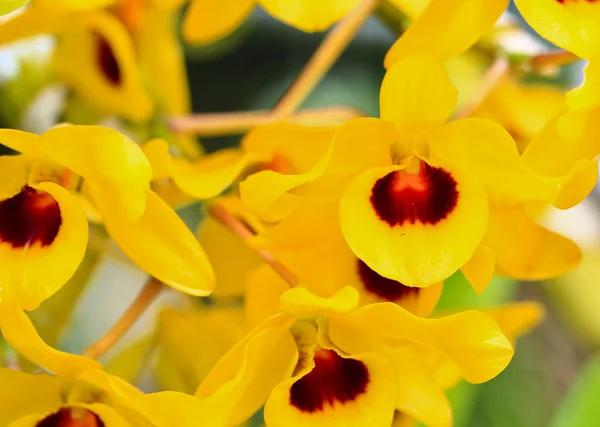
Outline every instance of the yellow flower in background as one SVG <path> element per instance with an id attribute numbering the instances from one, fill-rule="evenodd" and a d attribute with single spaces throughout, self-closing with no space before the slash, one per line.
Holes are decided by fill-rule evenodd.
<path id="1" fill-rule="evenodd" d="M 356 256 L 378 274 L 407 286 L 424 287 L 442 281 L 461 268 L 478 291 L 484 289 L 494 271 L 494 251 L 508 251 L 509 245 L 502 241 L 519 233 L 497 233 L 509 220 L 495 209 L 495 203 L 507 204 L 525 212 L 524 203 L 558 203 L 564 208 L 574 205 L 591 190 L 589 183 L 595 164 L 588 159 L 577 159 L 564 174 L 550 177 L 536 174 L 526 168 L 510 135 L 496 123 L 481 119 L 465 119 L 443 124 L 454 108 L 456 93 L 438 62 L 426 56 L 412 56 L 401 61 L 388 70 L 381 89 L 381 119 L 359 119 L 348 122 L 339 129 L 325 156 L 307 174 L 286 176 L 271 171 L 259 172 L 247 178 L 240 186 L 242 201 L 259 215 L 280 202 L 282 197 L 328 199 L 332 202 L 317 214 L 309 213 L 316 204 L 307 202 L 302 214 L 292 215 L 272 229 L 272 236 L 259 240 L 258 246 L 288 250 L 321 245 L 335 230 L 325 233 L 323 223 L 330 219 L 335 222 L 339 205 L 339 221 L 344 238 Z M 540 238 L 533 236 L 525 258 L 515 256 L 499 265 L 509 272 L 513 261 L 524 271 L 537 261 L 538 251 L 551 242 L 556 255 L 551 263 L 544 263 L 548 275 L 558 274 L 576 263 L 581 255 L 573 243 L 548 232 Z M 540 229 L 531 218 L 512 216 L 511 228 L 523 231 L 522 220 L 537 233 Z M 576 184 L 585 189 L 573 195 L 572 188 Z M 487 223 L 491 207 L 495 223 Z M 571 200 L 562 200 L 563 193 L 572 194 Z M 284 230 L 269 243 L 277 229 Z M 313 256 L 313 264 L 319 263 L 318 256 Z M 586 179 L 582 184 L 579 180 L 582 174 Z"/>
<path id="2" fill-rule="evenodd" d="M 134 0 L 88 2 L 64 1 L 59 3 L 50 1 L 37 2 L 19 15 L 0 25 L 0 43 L 5 44 L 39 34 L 54 34 L 58 41 L 54 55 L 54 63 L 62 79 L 94 110 L 104 114 L 116 114 L 135 121 L 148 120 L 153 111 L 181 114 L 188 113 L 190 108 L 189 94 L 183 56 L 176 34 L 173 14 L 179 4 L 157 1 L 148 3 Z M 184 147 L 196 155 L 198 148 L 188 141 Z"/>
<path id="3" fill-rule="evenodd" d="M 0 15 L 8 14 L 9 13 L 23 6 L 29 2 L 29 0 L 2 0 L 0 3 Z"/>
<path id="4" fill-rule="evenodd" d="M 212 426 L 242 423 L 265 403 L 265 421 L 268 426 L 292 426 L 310 424 L 389 426 L 397 408 L 434 427 L 451 426 L 450 409 L 443 392 L 414 349 L 431 348 L 446 356 L 469 382 L 482 382 L 490 379 L 502 371 L 512 357 L 512 348 L 493 321 L 483 313 L 472 311 L 430 320 L 417 317 L 394 304 L 380 303 L 358 308 L 358 292 L 348 286 L 329 298 L 320 298 L 301 288 L 285 291 L 281 297 L 280 312 L 266 319 L 235 346 L 219 361 L 200 385 L 196 394 L 211 411 Z"/>
<path id="5" fill-rule="evenodd" d="M 216 0 L 191 0 L 190 7 L 183 24 L 183 33 L 186 40 L 191 43 L 206 44 L 213 42 L 229 34 L 243 22 L 257 5 L 262 6 L 272 17 L 306 32 L 323 31 L 352 11 L 356 6 L 360 4 L 360 0 L 333 0 L 325 2 L 317 0 L 291 0 L 284 2 L 273 0 L 235 0 L 224 2 Z"/>

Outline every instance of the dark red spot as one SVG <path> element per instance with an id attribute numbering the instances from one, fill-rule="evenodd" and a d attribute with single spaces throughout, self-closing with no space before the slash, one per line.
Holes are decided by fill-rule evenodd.
<path id="1" fill-rule="evenodd" d="M 360 395 L 365 393 L 369 380 L 369 371 L 363 362 L 352 359 L 344 359 L 334 351 L 321 349 L 316 352 L 314 357 L 315 367 L 306 375 L 294 383 L 291 388 L 290 403 L 303 412 L 316 412 L 324 410 L 325 406 L 332 406 L 337 402 L 342 404 L 354 400 Z"/>
<path id="2" fill-rule="evenodd" d="M 412 174 L 401 171 L 394 171 L 379 179 L 373 187 L 370 200 L 373 207 L 380 218 L 391 226 L 402 225 L 407 222 L 413 224 L 417 223 L 434 225 L 447 217 L 457 205 L 459 194 L 457 190 L 457 184 L 452 175 L 443 169 L 432 167 L 426 164 L 422 164 L 418 173 Z"/>
<path id="3" fill-rule="evenodd" d="M 118 86 L 121 82 L 121 71 L 115 55 L 110 45 L 102 35 L 95 33 L 96 43 L 96 47 L 97 63 L 102 73 L 111 84 Z"/>
<path id="4" fill-rule="evenodd" d="M 43 246 L 48 246 L 53 242 L 59 231 L 61 224 L 61 213 L 57 202 L 47 193 L 37 191 L 30 187 L 24 187 L 21 192 L 11 198 L 0 202 L 0 241 L 8 243 L 14 248 L 21 248 L 38 243 Z"/>
<path id="5" fill-rule="evenodd" d="M 404 297 L 412 295 L 418 295 L 419 291 L 419 288 L 406 286 L 400 282 L 381 276 L 361 260 L 357 258 L 357 268 L 360 279 L 365 289 L 369 292 L 386 301 L 396 301 Z"/>
<path id="6" fill-rule="evenodd" d="M 61 408 L 59 411 L 47 417 L 36 425 L 36 427 L 105 427 L 104 422 L 95 414 L 82 408 Z"/>

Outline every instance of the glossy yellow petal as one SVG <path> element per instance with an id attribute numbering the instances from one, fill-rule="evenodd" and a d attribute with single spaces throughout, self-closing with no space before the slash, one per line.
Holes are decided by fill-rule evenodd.
<path id="1" fill-rule="evenodd" d="M 158 427 L 169 427 L 173 426 L 190 427 L 196 426 L 200 420 L 204 423 L 211 423 L 210 415 L 211 409 L 205 405 L 205 403 L 194 397 L 186 394 L 168 391 L 149 394 L 144 396 L 142 401 L 150 420 Z M 219 424 L 209 424 L 217 426 Z"/>
<path id="2" fill-rule="evenodd" d="M 219 419 L 220 423 L 213 421 L 212 425 L 236 425 L 246 420 L 263 405 L 273 388 L 283 380 L 291 375 L 297 362 L 298 355 L 296 345 L 291 333 L 287 327 L 277 327 L 266 329 L 256 334 L 242 346 L 243 355 L 236 370 L 229 371 L 223 382 L 217 386 L 213 393 L 207 394 L 202 385 L 196 395 L 204 400 L 211 409 L 210 413 L 215 419 Z M 226 363 L 222 364 L 218 363 L 210 375 L 224 375 L 214 371 L 224 367 L 229 368 Z"/>
<path id="3" fill-rule="evenodd" d="M 319 0 L 290 0 L 283 2 L 276 0 L 258 0 L 262 7 L 266 9 L 270 14 L 281 21 L 307 32 L 323 31 L 350 13 L 354 8 L 360 4 L 360 0 L 339 0 L 328 2 L 323 2 Z"/>
<path id="4" fill-rule="evenodd" d="M 417 18 L 426 8 L 430 0 L 389 0 L 389 2 L 400 10 L 413 20 Z"/>
<path id="5" fill-rule="evenodd" d="M 239 26 L 248 16 L 256 4 L 256 0 L 236 0 L 225 2 L 217 0 L 193 0 L 183 23 L 183 33 L 184 37 L 189 43 L 198 44 L 208 44 L 214 42 L 227 35 Z"/>
<path id="6" fill-rule="evenodd" d="M 3 385 L 0 389 L 0 425 L 7 426 L 13 421 L 22 417 L 28 414 L 45 413 L 54 411 L 61 406 L 60 392 L 61 388 L 61 381 L 56 377 L 51 376 L 47 374 L 39 374 L 35 375 L 9 369 L 5 368 L 0 368 L 0 383 Z"/>
<path id="7" fill-rule="evenodd" d="M 184 387 L 181 392 L 193 393 L 198 385 L 206 376 L 215 363 L 245 335 L 248 329 L 245 324 L 244 313 L 241 307 L 231 308 L 206 307 L 192 312 L 187 312 L 171 309 L 163 311 L 160 316 L 157 329 L 162 348 L 157 371 L 158 379 L 162 385 L 169 389 L 174 380 L 167 374 L 178 375 Z M 169 364 L 174 371 L 170 371 L 165 364 Z M 203 330 L 202 334 L 198 334 L 199 330 Z"/>
<path id="8" fill-rule="evenodd" d="M 133 427 L 127 420 L 127 419 L 116 410 L 109 406 L 105 404 L 101 403 L 94 403 L 90 404 L 79 404 L 75 406 L 77 407 L 85 409 L 94 414 L 103 422 L 105 426 L 116 427 Z"/>
<path id="9" fill-rule="evenodd" d="M 578 87 L 572 90 L 566 94 L 566 98 L 569 109 L 576 112 L 592 110 L 596 109 L 600 103 L 600 99 L 598 92 L 600 89 L 600 52 L 598 52 L 594 58 L 593 57 L 584 69 L 585 75 L 583 83 Z"/>
<path id="10" fill-rule="evenodd" d="M 545 310 L 542 304 L 535 302 L 518 302 L 494 308 L 486 311 L 498 325 L 506 337 L 514 344 L 517 338 L 527 333 L 533 328 L 541 323 L 545 315 Z"/>
<path id="11" fill-rule="evenodd" d="M 33 325 L 25 313 L 17 309 L 8 303 L 4 302 L 0 304 L 0 326 L 3 336 L 9 344 L 25 357 L 31 361 L 60 376 L 74 376 L 86 369 L 100 369 L 101 365 L 97 361 L 80 356 L 55 350 L 47 345 L 39 336 Z"/>
<path id="12" fill-rule="evenodd" d="M 64 166 L 89 181 L 104 188 L 111 196 L 116 203 L 111 206 L 125 221 L 134 221 L 140 218 L 145 208 L 145 193 L 150 187 L 150 182 L 152 171 L 149 163 L 139 146 L 124 135 L 112 129 L 99 126 L 73 126 L 56 127 L 41 135 L 37 144 L 39 151 L 57 163 Z"/>
<path id="13" fill-rule="evenodd" d="M 394 369 L 398 385 L 398 391 L 395 403 L 395 408 L 405 413 L 431 427 L 450 427 L 452 419 L 451 409 L 441 386 L 437 383 L 432 371 L 416 347 L 405 343 L 395 346 L 382 342 L 368 330 L 355 328 L 352 324 L 330 319 L 329 326 L 329 336 L 334 344 L 344 351 L 350 354 L 365 352 L 371 352 L 383 355 L 390 361 Z"/>
<path id="14" fill-rule="evenodd" d="M 483 313 L 475 311 L 467 311 L 437 319 L 424 319 L 413 315 L 395 304 L 389 303 L 377 303 L 360 308 L 335 320 L 342 322 L 347 322 L 373 336 L 387 340 L 408 341 L 439 349 L 446 353 L 460 369 L 463 377 L 468 381 L 474 383 L 484 382 L 498 375 L 509 363 L 513 355 L 513 350 L 509 342 L 490 317 Z M 335 326 L 332 320 L 330 327 Z"/>
<path id="15" fill-rule="evenodd" d="M 560 192 L 553 205 L 559 209 L 568 209 L 578 204 L 586 198 L 592 191 L 595 187 L 598 180 L 598 172 L 599 168 L 596 158 L 587 160 L 583 159 L 578 161 L 573 167 L 565 179 Z"/>
<path id="16" fill-rule="evenodd" d="M 253 250 L 248 247 L 244 241 L 234 234 L 217 220 L 209 216 L 203 220 L 198 232 L 199 240 L 202 245 L 215 272 L 217 282 L 213 296 L 226 298 L 244 295 L 244 283 L 249 273 L 264 263 L 263 259 Z M 232 260 L 235 260 L 235 268 L 232 268 Z"/>
<path id="17" fill-rule="evenodd" d="M 67 29 L 72 16 L 69 12 L 59 8 L 54 8 L 38 7 L 36 2 L 28 7 L 15 16 L 12 16 L 0 24 L 0 45 L 8 44 L 20 40 L 43 34 L 50 34 L 59 33 Z M 9 0 L 9 2 L 19 2 L 23 3 L 23 0 Z M 0 15 L 2 9 L 0 5 Z"/>
<path id="18" fill-rule="evenodd" d="M 339 313 L 345 313 L 353 310 L 358 306 L 359 298 L 358 292 L 350 286 L 346 286 L 327 299 L 313 294 L 305 288 L 298 287 L 287 290 L 281 297 L 280 302 L 280 310 L 298 316 L 303 316 L 312 313 L 330 312 Z"/>
<path id="19" fill-rule="evenodd" d="M 3 0 L 2 4 L 0 4 L 0 15 L 8 14 L 9 13 L 21 7 L 30 1 L 28 0 Z"/>
<path id="20" fill-rule="evenodd" d="M 214 290 L 215 276 L 207 257 L 194 235 L 174 211 L 152 191 L 147 191 L 147 207 L 141 219 L 137 222 L 127 223 L 112 208 L 113 199 L 94 185 L 89 184 L 89 188 L 94 204 L 102 213 L 104 225 L 111 236 L 119 246 L 134 262 L 151 275 L 166 284 L 180 291 L 197 296 L 206 296 Z"/>
<path id="21" fill-rule="evenodd" d="M 407 173 L 399 166 L 368 169 L 348 184 L 340 202 L 340 222 L 344 236 L 354 253 L 372 269 L 382 276 L 398 281 L 407 286 L 425 287 L 446 279 L 469 260 L 483 237 L 487 223 L 488 202 L 484 187 L 470 172 L 449 163 L 431 165 L 422 163 L 418 173 Z"/>
<path id="22" fill-rule="evenodd" d="M 387 71 L 382 84 L 380 94 L 380 102 L 381 118 L 394 124 L 399 133 L 400 139 L 416 139 L 445 122 L 453 111 L 457 100 L 457 89 L 453 86 L 441 64 L 433 58 L 425 55 L 412 55 L 397 62 Z"/>
<path id="23" fill-rule="evenodd" d="M 0 200 L 8 199 L 18 194 L 28 181 L 28 168 L 30 161 L 24 156 L 0 156 Z"/>
<path id="24" fill-rule="evenodd" d="M 277 385 L 272 392 L 265 406 L 265 421 L 267 425 L 275 427 L 282 426 L 296 427 L 309 425 L 320 426 L 361 426 L 388 427 L 392 421 L 398 385 L 391 365 L 384 357 L 373 353 L 367 353 L 347 356 L 332 350 L 318 349 L 297 374 Z"/>
<path id="25" fill-rule="evenodd" d="M 467 168 L 483 182 L 493 197 L 500 200 L 513 201 L 543 200 L 553 202 L 560 190 L 560 181 L 547 179 L 534 173 L 527 168 L 521 158 L 514 142 L 509 133 L 500 126 L 489 120 L 484 119 L 470 118 L 447 123 L 436 130 L 430 137 L 431 151 L 436 155 Z M 481 135 L 485 135 L 485 140 L 481 141 Z"/>
<path id="26" fill-rule="evenodd" d="M 582 254 L 576 243 L 537 224 L 527 213 L 525 208 L 521 206 L 506 206 L 493 204 L 490 211 L 490 220 L 484 243 L 494 251 L 497 265 L 502 269 L 503 274 L 516 279 L 529 280 L 543 280 L 559 276 L 575 268 L 580 262 Z"/>
<path id="27" fill-rule="evenodd" d="M 431 0 L 426 8 L 392 47 L 386 56 L 384 63 L 387 69 L 404 57 L 417 53 L 430 55 L 439 60 L 444 61 L 465 51 L 477 42 L 493 25 L 508 6 L 508 0 L 471 0 L 466 2 L 461 0 Z"/>
<path id="28" fill-rule="evenodd" d="M 485 245 L 482 244 L 478 246 L 470 260 L 464 265 L 460 269 L 475 291 L 478 294 L 484 291 L 492 278 L 495 270 L 495 256 L 494 251 Z"/>
<path id="29" fill-rule="evenodd" d="M 409 416 L 398 411 L 395 414 L 394 419 L 392 425 L 392 427 L 414 427 L 417 425 L 415 420 Z"/>
<path id="30" fill-rule="evenodd" d="M 37 147 L 38 135 L 31 133 L 13 129 L 0 129 L 0 144 L 4 145 L 23 154 L 34 155 Z"/>
<path id="31" fill-rule="evenodd" d="M 83 258 L 86 249 L 88 236 L 88 226 L 85 214 L 75 198 L 64 188 L 52 182 L 43 182 L 35 185 L 25 187 L 13 197 L 0 202 L 0 222 L 5 226 L 0 228 L 0 268 L 2 272 L 3 284 L 0 298 L 26 310 L 32 310 L 62 287 L 74 274 Z"/>
<path id="32" fill-rule="evenodd" d="M 173 16 L 160 9 L 145 8 L 143 19 L 143 24 L 139 33 L 136 38 L 136 44 L 140 66 L 149 83 L 151 92 L 154 96 L 159 110 L 171 114 L 186 114 L 190 112 L 191 105 L 184 56 L 178 37 Z"/>
<path id="33" fill-rule="evenodd" d="M 171 177 L 170 161 L 171 157 L 169 151 L 169 146 L 167 142 L 159 137 L 148 141 L 142 146 L 142 149 L 151 166 L 152 172 L 152 180 L 163 180 Z"/>
<path id="34" fill-rule="evenodd" d="M 55 60 L 56 66 L 62 77 L 88 104 L 101 113 L 121 115 L 133 121 L 142 121 L 148 119 L 152 112 L 152 101 L 142 86 L 134 45 L 126 29 L 120 21 L 108 12 L 96 12 L 78 15 L 70 31 L 62 36 L 55 50 Z"/>
<path id="35" fill-rule="evenodd" d="M 515 4 L 524 18 L 533 29 L 542 36 L 556 45 L 574 53 L 582 58 L 589 59 L 595 55 L 600 54 L 600 29 L 597 24 L 600 17 L 600 6 L 592 1 L 570 1 L 516 0 Z"/>

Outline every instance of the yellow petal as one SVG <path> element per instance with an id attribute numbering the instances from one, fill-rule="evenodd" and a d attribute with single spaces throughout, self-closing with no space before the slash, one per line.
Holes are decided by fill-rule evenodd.
<path id="1" fill-rule="evenodd" d="M 9 13 L 21 7 L 30 1 L 28 0 L 3 0 L 3 2 L 0 6 L 0 15 L 8 14 Z"/>
<path id="2" fill-rule="evenodd" d="M 265 406 L 265 421 L 267 425 L 296 427 L 309 425 L 322 426 L 361 426 L 388 427 L 392 421 L 396 396 L 397 384 L 392 367 L 384 357 L 373 353 L 367 353 L 348 356 L 332 350 L 319 349 L 295 376 L 280 383 L 273 390 Z"/>
<path id="3" fill-rule="evenodd" d="M 25 313 L 17 309 L 4 301 L 0 306 L 0 326 L 3 336 L 9 344 L 25 357 L 31 361 L 60 376 L 74 376 L 86 369 L 100 369 L 101 365 L 97 361 L 80 356 L 56 350 L 48 346 L 39 336 L 33 325 Z"/>
<path id="4" fill-rule="evenodd" d="M 600 6 L 592 1 L 559 1 L 527 0 L 516 0 L 515 3 L 520 12 L 527 22 L 539 34 L 556 45 L 574 53 L 582 58 L 589 59 L 595 55 L 600 54 L 600 29 L 597 24 L 600 17 Z"/>
<path id="5" fill-rule="evenodd" d="M 541 323 L 545 315 L 545 309 L 539 302 L 529 302 L 517 302 L 503 306 L 495 307 L 485 311 L 498 325 L 501 329 L 504 335 L 514 344 L 517 338 L 527 333 L 533 328 Z"/>
<path id="6" fill-rule="evenodd" d="M 38 135 L 32 133 L 11 129 L 0 129 L 0 143 L 10 148 L 23 154 L 33 155 L 37 147 Z"/>
<path id="7" fill-rule="evenodd" d="M 89 185 L 92 200 L 101 212 L 108 232 L 118 245 L 134 262 L 151 275 L 166 284 L 180 291 L 196 296 L 205 296 L 211 293 L 214 288 L 215 280 L 214 274 L 207 257 L 194 235 L 174 211 L 152 191 L 147 191 L 147 207 L 141 219 L 137 222 L 127 223 L 112 208 L 112 198 L 95 186 Z"/>
<path id="8" fill-rule="evenodd" d="M 513 355 L 513 350 L 509 342 L 490 317 L 483 313 L 475 311 L 467 311 L 437 319 L 424 319 L 413 315 L 395 304 L 389 303 L 378 303 L 366 306 L 346 315 L 341 321 L 351 323 L 355 327 L 382 339 L 391 340 L 408 341 L 440 349 L 447 354 L 460 369 L 463 377 L 468 381 L 474 383 L 484 382 L 498 375 L 509 363 Z"/>
<path id="9" fill-rule="evenodd" d="M 290 0 L 283 2 L 276 0 L 258 0 L 262 7 L 273 16 L 281 21 L 307 32 L 323 31 L 350 13 L 354 8 L 360 4 L 360 0 L 339 0 L 328 2 L 323 2 L 319 0 Z"/>
<path id="10" fill-rule="evenodd" d="M 340 202 L 340 223 L 345 238 L 354 253 L 372 269 L 384 277 L 398 281 L 407 286 L 425 287 L 446 279 L 468 261 L 483 237 L 487 223 L 487 196 L 481 183 L 466 170 L 447 163 L 431 165 L 422 163 L 417 174 L 403 172 L 402 166 L 397 166 L 368 169 L 348 184 Z"/>
<path id="11" fill-rule="evenodd" d="M 392 425 L 392 427 L 414 427 L 417 425 L 415 420 L 409 416 L 398 411 L 396 411 Z"/>
<path id="12" fill-rule="evenodd" d="M 329 298 L 318 297 L 305 288 L 298 287 L 287 290 L 281 297 L 280 302 L 280 310 L 294 315 L 301 316 L 313 313 L 329 312 L 340 313 L 345 313 L 353 310 L 358 306 L 359 298 L 358 292 L 350 286 L 346 286 L 337 292 Z"/>
<path id="13" fill-rule="evenodd" d="M 495 269 L 495 256 L 494 251 L 485 245 L 481 244 L 477 248 L 475 252 L 469 261 L 461 267 L 461 271 L 469 282 L 477 294 L 483 292 L 487 287 L 493 276 Z"/>
<path id="14" fill-rule="evenodd" d="M 2 45 L 42 34 L 51 34 L 61 32 L 68 28 L 72 15 L 63 9 L 57 8 L 38 7 L 36 0 L 35 4 L 28 7 L 15 16 L 12 16 L 0 24 L 0 44 Z M 13 3 L 18 2 L 23 3 L 23 0 L 8 0 Z"/>
<path id="15" fill-rule="evenodd" d="M 0 268 L 3 278 L 1 298 L 23 309 L 32 310 L 62 287 L 74 274 L 83 258 L 86 249 L 88 236 L 88 226 L 85 214 L 75 198 L 64 188 L 52 182 L 43 182 L 30 187 L 25 187 L 16 195 L 0 202 L 0 223 L 5 225 L 0 230 Z"/>
<path id="16" fill-rule="evenodd" d="M 174 382 L 172 376 L 178 376 L 184 388 L 178 391 L 193 393 L 198 385 L 206 376 L 210 370 L 248 331 L 244 319 L 242 307 L 232 308 L 204 307 L 202 309 L 188 312 L 171 309 L 163 311 L 160 316 L 157 329 L 162 348 L 156 372 L 161 385 L 169 389 Z M 203 330 L 202 334 L 198 334 L 199 330 Z"/>
<path id="17" fill-rule="evenodd" d="M 250 273 L 247 278 L 244 305 L 247 320 L 252 325 L 256 325 L 267 319 L 273 315 L 279 313 L 279 305 L 281 296 L 289 289 L 289 285 L 268 265 L 263 265 Z"/>
<path id="18" fill-rule="evenodd" d="M 441 64 L 431 57 L 423 55 L 413 55 L 399 61 L 388 70 L 381 85 L 380 102 L 381 118 L 394 124 L 402 139 L 416 138 L 444 123 L 453 111 L 457 100 L 457 89 L 453 86 Z"/>
<path id="19" fill-rule="evenodd" d="M 426 8 L 430 0 L 389 0 L 389 2 L 400 10 L 413 20 L 417 18 Z"/>
<path id="20" fill-rule="evenodd" d="M 39 374 L 35 375 L 9 369 L 5 368 L 0 368 L 0 382 L 2 386 L 0 389 L 0 425 L 8 426 L 11 422 L 28 414 L 45 413 L 53 412 L 61 406 L 61 381 L 56 377 L 51 376 L 47 374 Z"/>
<path id="21" fill-rule="evenodd" d="M 597 52 L 584 69 L 585 75 L 583 83 L 578 87 L 572 90 L 566 94 L 566 98 L 569 109 L 576 112 L 580 111 L 595 110 L 600 103 L 600 99 L 598 93 L 600 89 L 600 52 Z"/>
<path id="22" fill-rule="evenodd" d="M 255 6 L 256 0 L 236 0 L 225 2 L 217 0 L 193 0 L 191 4 L 184 21 L 183 26 L 183 33 L 184 37 L 189 43 L 198 44 L 208 44 L 214 42 L 230 33 L 242 23 L 250 13 Z"/>
<path id="23" fill-rule="evenodd" d="M 426 8 L 392 47 L 386 56 L 384 63 L 387 69 L 404 57 L 417 53 L 431 55 L 442 62 L 465 51 L 477 42 L 493 25 L 508 6 L 508 0 L 471 0 L 466 2 L 461 0 L 431 0 Z"/>
<path id="24" fill-rule="evenodd" d="M 287 327 L 276 327 L 263 330 L 259 332 L 241 346 L 240 350 L 233 349 L 232 353 L 242 350 L 243 354 L 236 367 L 228 366 L 228 363 L 218 363 L 209 375 L 222 377 L 221 383 L 214 383 L 214 378 L 210 380 L 213 384 L 214 391 L 207 394 L 202 383 L 196 395 L 206 401 L 207 405 L 211 408 L 210 415 L 221 420 L 221 424 L 214 421 L 211 425 L 235 425 L 244 421 L 260 408 L 264 403 L 274 387 L 283 380 L 291 375 L 296 364 L 298 355 L 296 345 L 291 333 Z M 217 372 L 224 369 L 228 370 L 225 372 Z"/>
<path id="25" fill-rule="evenodd" d="M 152 101 L 142 86 L 134 45 L 124 25 L 112 14 L 100 11 L 78 15 L 70 31 L 62 36 L 56 48 L 55 55 L 56 66 L 63 79 L 93 108 L 103 114 L 118 114 L 134 121 L 142 121 L 148 119 L 152 112 Z"/>
<path id="26" fill-rule="evenodd" d="M 543 280 L 559 276 L 576 267 L 580 262 L 582 255 L 581 251 L 577 245 L 569 239 L 553 232 L 537 224 L 527 213 L 523 206 L 506 206 L 493 204 L 490 211 L 490 220 L 484 243 L 494 251 L 497 265 L 502 269 L 503 274 L 516 279 L 529 280 Z"/>
<path id="27" fill-rule="evenodd" d="M 40 136 L 38 143 L 38 149 L 55 162 L 64 166 L 87 180 L 105 188 L 116 203 L 111 208 L 118 211 L 125 221 L 134 221 L 141 217 L 145 208 L 145 191 L 149 189 L 152 171 L 149 163 L 139 146 L 122 134 L 112 129 L 99 126 L 64 126 L 54 128 Z"/>
<path id="28" fill-rule="evenodd" d="M 0 200 L 8 199 L 18 194 L 28 181 L 28 168 L 30 161 L 24 156 L 0 156 L 0 173 L 2 177 L 0 181 Z"/>
<path id="29" fill-rule="evenodd" d="M 107 7 L 115 3 L 118 0 L 35 0 L 36 5 L 50 6 L 63 8 L 75 11 L 81 11 L 86 10 L 99 9 Z"/>

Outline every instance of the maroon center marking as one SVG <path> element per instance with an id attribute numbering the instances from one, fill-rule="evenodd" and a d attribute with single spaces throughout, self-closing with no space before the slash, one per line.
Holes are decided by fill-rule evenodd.
<path id="1" fill-rule="evenodd" d="M 121 71 L 115 55 L 111 47 L 105 38 L 98 33 L 95 33 L 96 45 L 96 53 L 97 63 L 102 73 L 111 84 L 118 86 L 121 82 Z"/>
<path id="2" fill-rule="evenodd" d="M 352 359 L 344 359 L 334 351 L 321 349 L 316 351 L 314 358 L 315 366 L 310 372 L 292 385 L 290 393 L 290 403 L 301 411 L 310 413 L 323 411 L 326 405 L 332 406 L 337 402 L 342 404 L 354 400 L 360 395 L 366 392 L 369 381 L 369 371 L 363 362 Z"/>
<path id="3" fill-rule="evenodd" d="M 9 199 L 0 201 L 0 241 L 8 243 L 14 248 L 21 248 L 38 243 L 43 246 L 51 245 L 58 233 L 62 222 L 60 210 L 57 202 L 47 193 L 37 191 L 30 187 L 24 187 L 21 192 Z"/>
<path id="4" fill-rule="evenodd" d="M 104 422 L 95 414 L 86 410 L 82 410 L 74 414 L 71 408 L 61 408 L 59 411 L 47 417 L 36 425 L 36 427 L 105 427 Z"/>
<path id="5" fill-rule="evenodd" d="M 418 295 L 420 290 L 419 288 L 407 286 L 398 281 L 383 277 L 373 270 L 361 260 L 357 258 L 357 268 L 360 279 L 365 289 L 369 292 L 386 301 L 396 301 L 408 296 L 414 295 Z"/>
<path id="6" fill-rule="evenodd" d="M 457 204 L 459 196 L 457 189 L 457 184 L 451 174 L 443 169 L 432 167 L 423 163 L 418 174 L 411 174 L 401 171 L 394 171 L 381 178 L 374 184 L 370 200 L 373 207 L 379 218 L 391 226 L 402 225 L 407 222 L 413 224 L 418 223 L 434 225 L 444 219 L 453 211 Z"/>

